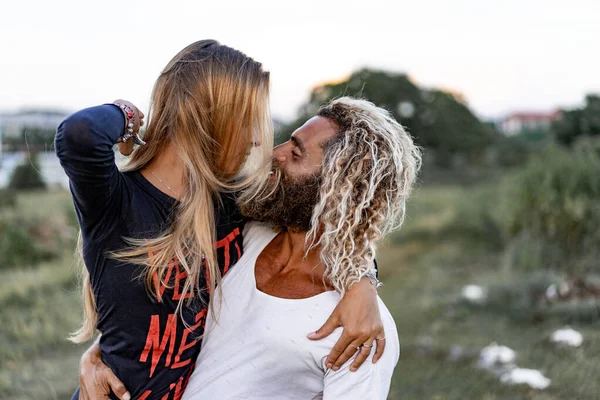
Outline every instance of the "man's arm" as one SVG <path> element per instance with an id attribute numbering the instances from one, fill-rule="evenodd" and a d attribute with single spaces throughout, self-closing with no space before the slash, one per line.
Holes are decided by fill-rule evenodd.
<path id="1" fill-rule="evenodd" d="M 110 399 L 111 390 L 120 400 L 130 400 L 131 397 L 124 385 L 116 376 L 110 368 L 103 363 L 99 345 L 100 335 L 92 345 L 83 355 L 80 364 L 80 400 L 103 400 Z"/>

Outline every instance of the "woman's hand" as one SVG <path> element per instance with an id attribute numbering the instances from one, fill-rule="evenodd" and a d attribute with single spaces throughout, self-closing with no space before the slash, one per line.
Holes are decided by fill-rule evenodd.
<path id="1" fill-rule="evenodd" d="M 134 123 L 133 132 L 137 133 L 144 124 L 143 118 L 146 116 L 132 103 L 128 101 L 120 99 L 114 101 L 117 102 L 128 105 L 130 107 L 134 110 L 134 116 L 133 121 Z M 124 156 L 128 156 L 132 153 L 134 148 L 134 144 L 132 140 L 128 140 L 127 142 L 122 142 L 118 143 L 119 152 Z"/>
<path id="2" fill-rule="evenodd" d="M 318 340 L 328 336 L 340 325 L 344 328 L 342 335 L 333 348 L 326 361 L 326 366 L 336 371 L 347 361 L 359 351 L 351 367 L 351 371 L 355 371 L 364 363 L 371 351 L 371 347 L 376 346 L 376 350 L 373 360 L 375 364 L 384 352 L 385 342 L 383 323 L 380 315 L 376 288 L 369 278 L 363 277 L 361 281 L 353 285 L 347 292 L 323 326 L 315 332 L 308 335 L 310 340 Z"/>
<path id="3" fill-rule="evenodd" d="M 99 344 L 95 343 L 83 354 L 80 364 L 80 400 L 101 400 L 110 399 L 109 395 L 111 391 L 121 400 L 130 400 L 131 397 L 124 385 L 116 376 L 111 369 L 102 362 Z"/>

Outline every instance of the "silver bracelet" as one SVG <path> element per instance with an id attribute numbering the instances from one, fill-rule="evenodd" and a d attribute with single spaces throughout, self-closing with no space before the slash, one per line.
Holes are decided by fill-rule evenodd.
<path id="1" fill-rule="evenodd" d="M 364 276 L 364 277 L 368 278 L 375 287 L 378 288 L 381 286 L 381 282 L 378 279 L 374 271 L 369 271 Z"/>

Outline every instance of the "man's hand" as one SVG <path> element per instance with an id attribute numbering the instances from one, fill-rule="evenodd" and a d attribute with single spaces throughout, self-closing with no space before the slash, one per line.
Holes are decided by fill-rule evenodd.
<path id="1" fill-rule="evenodd" d="M 113 393 L 121 400 L 130 400 L 131 397 L 124 385 L 116 376 L 109 367 L 102 362 L 99 344 L 95 343 L 83 354 L 80 364 L 80 400 L 99 400 L 110 399 L 109 395 L 112 389 Z"/>
<path id="2" fill-rule="evenodd" d="M 365 277 L 351 287 L 322 327 L 315 332 L 308 335 L 310 340 L 318 340 L 328 336 L 340 325 L 344 328 L 342 335 L 333 348 L 326 361 L 326 366 L 336 371 L 347 361 L 358 352 L 358 354 L 351 367 L 351 371 L 356 371 L 364 362 L 372 351 L 371 347 L 376 346 L 376 351 L 373 359 L 373 363 L 377 362 L 384 352 L 385 340 L 383 324 L 380 315 L 376 289 L 369 278 Z"/>

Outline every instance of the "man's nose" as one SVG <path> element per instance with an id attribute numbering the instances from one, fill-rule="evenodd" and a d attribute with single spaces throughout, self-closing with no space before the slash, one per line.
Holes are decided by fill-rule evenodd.
<path id="1" fill-rule="evenodd" d="M 280 164 L 284 163 L 287 159 L 287 157 L 285 154 L 285 144 L 281 144 L 283 145 L 276 146 L 273 150 L 273 158 Z"/>
<path id="2" fill-rule="evenodd" d="M 287 159 L 287 157 L 283 154 L 274 154 L 274 156 L 273 158 L 280 164 L 284 164 Z"/>

